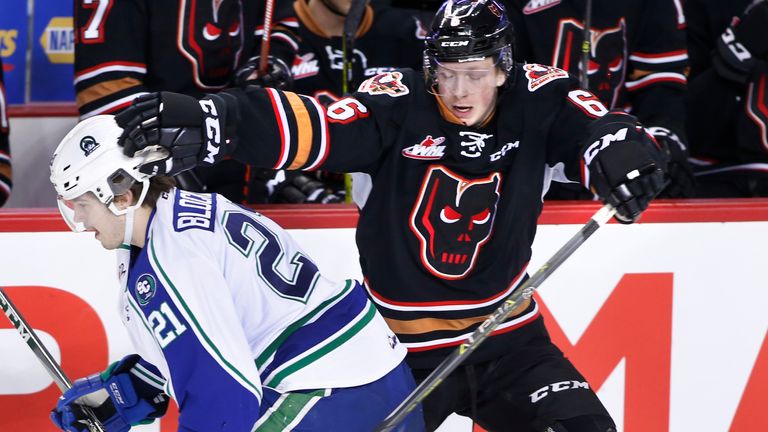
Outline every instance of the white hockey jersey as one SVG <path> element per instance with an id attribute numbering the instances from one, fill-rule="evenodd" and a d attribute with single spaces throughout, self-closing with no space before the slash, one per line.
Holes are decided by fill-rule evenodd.
<path id="1" fill-rule="evenodd" d="M 323 277 L 316 266 L 286 231 L 267 218 L 215 194 L 200 194 L 174 189 L 159 199 L 149 222 L 144 249 L 121 247 L 118 264 L 122 287 L 120 314 L 138 353 L 158 368 L 167 380 L 166 389 L 180 407 L 179 424 L 197 430 L 235 430 L 250 430 L 258 418 L 263 386 L 282 392 L 298 390 L 359 386 L 379 379 L 397 366 L 407 353 L 356 281 L 334 282 Z"/>

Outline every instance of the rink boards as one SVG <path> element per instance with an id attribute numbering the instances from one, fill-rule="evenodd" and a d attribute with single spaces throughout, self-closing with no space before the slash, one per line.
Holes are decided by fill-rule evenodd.
<path id="1" fill-rule="evenodd" d="M 763 414 L 768 401 L 768 200 L 661 202 L 644 215 L 643 223 L 627 226 L 612 223 L 598 230 L 541 288 L 538 294 L 552 336 L 587 378 L 624 432 L 680 431 L 741 431 L 768 430 L 768 417 Z M 98 371 L 132 350 L 117 314 L 114 254 L 101 249 L 91 235 L 66 232 L 55 211 L 0 211 L 0 282 L 72 379 Z M 57 389 L 5 318 L 0 318 L 0 430 L 55 431 L 47 416 L 58 395 Z M 334 277 L 360 276 L 354 237 L 355 211 L 343 206 L 291 209 L 271 208 L 263 211 L 288 228 L 324 272 Z M 530 269 L 536 269 L 585 222 L 598 207 L 594 204 L 549 204 L 542 216 Z M 456 417 L 441 427 L 440 432 L 472 432 L 472 424 Z M 134 429 L 141 431 L 175 431 L 175 416 L 156 424 Z"/>

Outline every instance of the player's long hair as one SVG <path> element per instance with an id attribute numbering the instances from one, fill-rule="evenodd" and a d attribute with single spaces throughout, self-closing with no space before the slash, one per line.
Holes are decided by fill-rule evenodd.
<path id="1" fill-rule="evenodd" d="M 150 179 L 149 185 L 149 189 L 142 205 L 147 207 L 154 208 L 161 194 L 169 191 L 176 186 L 176 181 L 173 177 L 167 176 L 155 176 Z M 136 197 L 140 196 L 142 184 L 137 182 L 132 185 L 130 189 Z"/>

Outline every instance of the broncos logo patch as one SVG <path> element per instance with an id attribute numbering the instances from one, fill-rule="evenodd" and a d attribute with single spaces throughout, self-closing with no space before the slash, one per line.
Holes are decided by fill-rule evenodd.
<path id="1" fill-rule="evenodd" d="M 385 94 L 393 97 L 397 97 L 409 94 L 409 88 L 402 83 L 403 74 L 399 72 L 387 72 L 385 73 L 379 74 L 365 81 L 359 86 L 358 91 L 367 93 L 371 95 Z"/>

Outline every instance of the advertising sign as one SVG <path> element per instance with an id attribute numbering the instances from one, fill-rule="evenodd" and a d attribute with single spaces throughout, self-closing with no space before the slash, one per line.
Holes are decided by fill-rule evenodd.
<path id="1" fill-rule="evenodd" d="M 63 101 L 74 101 L 75 96 L 73 84 L 74 70 L 74 36 L 72 12 L 72 2 L 65 2 L 58 0 L 36 0 L 34 12 L 34 43 L 32 47 L 32 74 L 31 101 L 38 102 Z"/>
<path id="2" fill-rule="evenodd" d="M 691 222 L 680 216 L 683 206 L 670 205 L 670 222 L 604 225 L 538 289 L 537 298 L 552 338 L 579 369 L 613 416 L 620 432 L 746 432 L 768 430 L 768 416 L 763 415 L 768 402 L 768 270 L 765 244 L 768 237 L 768 221 L 711 220 Z M 103 250 L 91 233 L 76 234 L 58 229 L 25 233 L 26 227 L 40 226 L 0 212 L 0 225 L 19 227 L 17 232 L 0 229 L 0 283 L 72 379 L 99 371 L 133 350 L 118 316 L 115 253 Z M 47 415 L 57 399 L 59 391 L 7 320 L 0 315 L 0 430 L 56 431 Z M 291 233 L 330 278 L 360 277 L 353 228 L 343 225 L 337 228 L 290 229 Z M 529 270 L 536 270 L 581 227 L 573 222 L 539 225 Z M 153 424 L 136 429 L 148 432 L 176 431 L 175 407 L 170 409 L 170 415 Z M 538 401 L 557 391 L 569 391 L 571 383 L 553 382 L 530 395 Z M 477 425 L 449 420 L 438 432 L 483 432 Z M 563 214 L 546 213 L 542 218 L 557 221 Z"/>
<path id="3" fill-rule="evenodd" d="M 6 94 L 9 104 L 19 104 L 24 103 L 24 85 L 26 73 L 26 53 L 28 36 L 27 31 L 27 0 L 2 0 L 2 12 L 0 12 L 0 57 L 2 57 Z"/>

